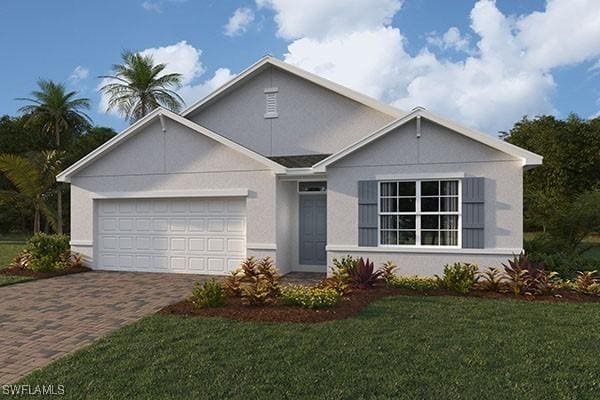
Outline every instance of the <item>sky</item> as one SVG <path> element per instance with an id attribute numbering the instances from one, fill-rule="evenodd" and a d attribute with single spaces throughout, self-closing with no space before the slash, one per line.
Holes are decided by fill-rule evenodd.
<path id="1" fill-rule="evenodd" d="M 179 92 L 189 106 L 264 56 L 268 54 L 405 110 L 420 106 L 456 121 L 493 135 L 510 129 L 521 117 L 548 114 L 563 118 L 573 112 L 585 118 L 600 116 L 600 0 L 259 0 L 252 1 L 166 0 L 105 0 L 101 1 L 57 0 L 52 1 L 4 0 L 0 5 L 0 114 L 14 115 L 23 103 L 14 99 L 28 96 L 40 78 L 56 80 L 91 100 L 90 114 L 95 124 L 122 130 L 128 125 L 116 112 L 106 112 L 107 99 L 99 93 L 100 76 L 110 73 L 111 65 L 120 62 L 120 53 L 126 49 L 152 55 L 156 61 L 167 64 L 166 71 L 183 73 L 183 84 Z"/>

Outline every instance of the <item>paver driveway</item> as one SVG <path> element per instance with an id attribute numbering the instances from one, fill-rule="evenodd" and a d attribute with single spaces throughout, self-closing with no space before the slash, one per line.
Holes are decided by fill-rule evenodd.
<path id="1" fill-rule="evenodd" d="M 113 331 L 190 294 L 194 281 L 205 280 L 206 276 L 194 275 L 96 271 L 0 287 L 0 385 L 13 382 L 32 371 Z"/>

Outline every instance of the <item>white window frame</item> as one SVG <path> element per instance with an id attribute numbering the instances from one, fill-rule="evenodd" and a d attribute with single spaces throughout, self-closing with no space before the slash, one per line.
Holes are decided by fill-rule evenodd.
<path id="1" fill-rule="evenodd" d="M 462 248 L 462 179 L 458 178 L 433 178 L 429 179 L 389 179 L 377 181 L 377 239 L 378 247 L 387 248 L 400 248 L 443 249 L 455 249 Z M 456 212 L 421 212 L 421 182 L 426 182 L 429 181 L 458 181 L 458 207 Z M 421 215 L 458 215 L 457 231 L 457 245 L 421 245 Z M 381 215 L 415 215 L 415 244 L 403 245 L 381 244 Z M 396 183 L 399 182 L 415 182 L 415 212 L 381 212 L 381 187 L 383 183 Z"/>

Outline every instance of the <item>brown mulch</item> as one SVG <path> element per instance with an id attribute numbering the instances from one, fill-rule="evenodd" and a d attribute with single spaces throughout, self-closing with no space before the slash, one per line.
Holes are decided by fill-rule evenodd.
<path id="1" fill-rule="evenodd" d="M 0 269 L 0 275 L 20 276 L 31 277 L 37 279 L 44 279 L 59 276 L 87 272 L 92 269 L 82 266 L 65 269 L 48 272 L 37 272 L 23 268 L 17 267 L 11 267 L 3 269 Z"/>
<path id="2" fill-rule="evenodd" d="M 483 291 L 473 291 L 468 295 L 464 295 L 444 289 L 425 291 L 376 287 L 372 289 L 354 290 L 341 300 L 339 304 L 331 308 L 319 309 L 308 309 L 297 306 L 279 305 L 252 306 L 244 305 L 239 298 L 228 298 L 226 305 L 222 307 L 198 309 L 187 299 L 167 306 L 158 311 L 159 314 L 168 315 L 179 315 L 205 317 L 219 317 L 236 320 L 300 323 L 315 323 L 327 321 L 344 319 L 357 314 L 370 303 L 379 299 L 392 296 L 420 296 L 425 297 L 438 296 L 471 297 L 494 299 L 513 299 L 531 301 L 543 301 L 577 303 L 600 302 L 600 297 L 586 295 L 566 290 L 560 291 L 554 296 L 515 296 L 509 293 L 502 293 Z"/>

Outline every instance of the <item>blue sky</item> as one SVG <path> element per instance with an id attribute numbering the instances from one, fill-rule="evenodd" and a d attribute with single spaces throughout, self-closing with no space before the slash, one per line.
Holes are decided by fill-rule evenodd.
<path id="1" fill-rule="evenodd" d="M 73 1 L 3 1 L 0 7 L 0 48 L 3 74 L 0 78 L 0 114 L 14 114 L 21 103 L 13 100 L 34 91 L 38 77 L 60 81 L 92 100 L 91 115 L 95 123 L 121 130 L 127 125 L 119 115 L 102 113 L 97 76 L 108 73 L 112 63 L 119 62 L 122 49 L 148 52 L 185 76 L 184 97 L 189 104 L 198 99 L 264 55 L 270 54 L 404 109 L 420 105 L 450 118 L 495 134 L 499 130 L 508 130 L 519 116 L 551 113 L 563 118 L 571 111 L 587 118 L 600 112 L 600 8 L 595 0 L 529 0 L 525 2 L 509 0 L 439 0 L 268 0 L 246 1 L 133 0 L 91 2 Z"/>

